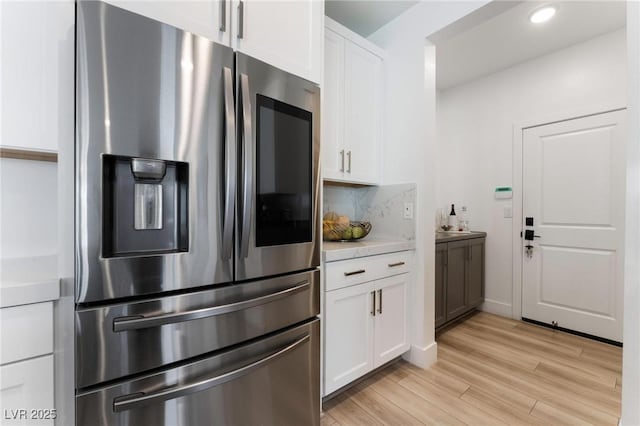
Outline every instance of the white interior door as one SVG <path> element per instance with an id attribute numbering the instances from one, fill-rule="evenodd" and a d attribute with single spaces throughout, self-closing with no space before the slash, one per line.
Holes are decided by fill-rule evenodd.
<path id="1" fill-rule="evenodd" d="M 525 247 L 528 242 L 523 239 L 523 270 L 522 317 L 527 318 L 600 337 L 622 342 L 624 216 L 625 173 L 624 140 L 626 133 L 626 109 L 525 129 L 523 138 L 523 225 L 526 217 L 534 217 L 534 226 L 525 229 L 534 229 L 539 238 L 535 238 L 529 255 Z"/>

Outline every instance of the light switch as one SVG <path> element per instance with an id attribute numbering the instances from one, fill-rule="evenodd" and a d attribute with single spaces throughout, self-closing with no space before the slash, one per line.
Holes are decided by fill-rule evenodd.
<path id="1" fill-rule="evenodd" d="M 506 206 L 504 207 L 503 208 L 503 217 L 506 218 L 511 218 L 513 217 L 512 206 Z"/>
<path id="2" fill-rule="evenodd" d="M 414 214 L 413 212 L 414 207 L 413 203 L 404 203 L 404 218 L 407 219 L 413 219 Z"/>

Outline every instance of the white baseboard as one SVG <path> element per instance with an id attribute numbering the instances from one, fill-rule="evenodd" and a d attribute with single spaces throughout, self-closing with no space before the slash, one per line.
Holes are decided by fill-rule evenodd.
<path id="1" fill-rule="evenodd" d="M 510 304 L 489 299 L 485 299 L 484 303 L 480 306 L 480 310 L 486 312 L 509 318 L 512 318 L 513 315 L 512 310 L 512 305 Z"/>
<path id="2" fill-rule="evenodd" d="M 403 357 L 405 360 L 421 368 L 425 369 L 429 367 L 434 364 L 437 360 L 437 344 L 435 341 L 430 344 L 424 347 L 412 345 L 409 351 L 404 354 Z"/>

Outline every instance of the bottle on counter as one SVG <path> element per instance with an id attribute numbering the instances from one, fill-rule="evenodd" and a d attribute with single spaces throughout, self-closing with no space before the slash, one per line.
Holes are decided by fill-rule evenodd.
<path id="1" fill-rule="evenodd" d="M 467 208 L 466 206 L 462 206 L 458 221 L 458 230 L 461 231 L 468 231 L 469 229 L 469 225 L 467 215 Z"/>
<path id="2" fill-rule="evenodd" d="M 458 226 L 457 217 L 455 211 L 454 204 L 451 205 L 451 210 L 449 214 L 448 223 L 450 229 L 454 229 Z"/>

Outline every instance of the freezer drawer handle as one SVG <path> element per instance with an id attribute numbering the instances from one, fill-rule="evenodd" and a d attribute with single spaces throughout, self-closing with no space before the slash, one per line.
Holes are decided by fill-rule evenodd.
<path id="1" fill-rule="evenodd" d="M 247 309 L 256 306 L 272 302 L 292 295 L 293 294 L 310 288 L 310 281 L 304 281 L 293 287 L 274 293 L 244 301 L 221 305 L 200 309 L 181 312 L 174 312 L 150 317 L 138 316 L 117 317 L 113 321 L 113 328 L 114 332 L 120 332 L 161 326 L 174 323 L 201 319 Z"/>
<path id="2" fill-rule="evenodd" d="M 273 361 L 294 350 L 310 340 L 310 336 L 307 334 L 296 341 L 273 352 L 259 360 L 229 372 L 203 380 L 182 386 L 169 388 L 161 391 L 140 396 L 140 392 L 115 398 L 113 401 L 113 412 L 119 412 L 130 410 L 137 407 L 165 401 L 200 392 L 216 386 L 218 386 L 246 375 L 257 369 L 262 367 Z"/>

